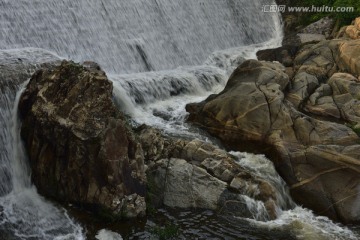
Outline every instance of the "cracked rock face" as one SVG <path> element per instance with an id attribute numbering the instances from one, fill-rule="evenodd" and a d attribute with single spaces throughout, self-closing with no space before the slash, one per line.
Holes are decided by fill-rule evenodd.
<path id="1" fill-rule="evenodd" d="M 284 67 L 277 63 L 259 62 L 255 60 L 249 60 L 241 64 L 235 71 L 230 78 L 224 90 L 216 96 L 212 96 L 203 102 L 198 104 L 190 104 L 186 106 L 188 112 L 190 112 L 189 120 L 199 123 L 209 130 L 209 132 L 214 133 L 229 142 L 240 138 L 252 141 L 263 141 L 271 130 L 289 124 L 290 116 L 288 111 L 284 104 L 284 96 L 283 91 L 289 82 L 289 78 L 284 72 Z"/>
<path id="2" fill-rule="evenodd" d="M 253 60 L 249 60 L 240 65 L 230 78 L 224 90 L 217 95 L 213 95 L 202 102 L 187 105 L 187 110 L 190 114 L 189 119 L 220 139 L 229 147 L 233 149 L 259 152 L 268 154 L 271 158 L 280 174 L 290 187 L 291 194 L 296 202 L 313 210 L 318 214 L 327 216 L 333 219 L 347 223 L 360 221 L 359 191 L 360 187 L 360 174 L 359 137 L 351 128 L 333 121 L 333 116 L 357 120 L 357 105 L 354 101 L 355 88 L 358 84 L 354 77 L 342 74 L 333 74 L 340 68 L 337 64 L 339 60 L 338 52 L 341 41 L 335 40 L 321 42 L 315 45 L 305 46 L 294 60 L 294 64 L 296 73 L 293 79 L 289 80 L 282 66 L 276 63 L 260 62 Z M 313 115 L 309 116 L 304 113 L 304 108 L 310 109 L 312 113 L 321 116 L 332 116 L 327 119 L 319 118 Z M 342 103 L 340 110 L 336 103 Z"/>
<path id="3" fill-rule="evenodd" d="M 328 117 L 332 117 L 339 120 L 347 122 L 350 124 L 356 124 L 360 123 L 360 81 L 356 78 L 350 74 L 346 73 L 335 73 L 328 81 L 317 88 L 306 103 L 304 110 L 321 116 Z"/>
<path id="4" fill-rule="evenodd" d="M 71 62 L 63 61 L 60 66 L 50 69 L 41 69 L 34 74 L 21 97 L 19 105 L 22 121 L 21 134 L 28 152 L 32 173 L 32 179 L 41 194 L 63 202 L 69 202 L 81 205 L 95 211 L 106 211 L 117 216 L 134 217 L 145 213 L 145 176 L 142 149 L 124 118 L 112 102 L 112 85 L 101 68 L 90 65 L 86 67 Z"/>
<path id="5" fill-rule="evenodd" d="M 255 218 L 259 220 L 267 220 L 276 218 L 278 206 L 286 209 L 291 207 L 291 203 L 284 203 L 276 193 L 275 187 L 260 176 L 255 175 L 236 163 L 235 157 L 213 145 L 196 140 L 189 141 L 185 140 L 167 138 L 163 137 L 159 131 L 150 127 L 141 126 L 138 132 L 139 138 L 144 150 L 144 155 L 151 157 L 147 159 L 148 168 L 147 171 L 149 195 L 151 203 L 157 207 L 164 205 L 169 207 L 190 208 L 198 208 L 209 209 L 237 216 Z M 253 216 L 252 208 L 256 206 L 264 211 L 258 216 Z M 259 209 L 254 212 L 261 212 Z"/>

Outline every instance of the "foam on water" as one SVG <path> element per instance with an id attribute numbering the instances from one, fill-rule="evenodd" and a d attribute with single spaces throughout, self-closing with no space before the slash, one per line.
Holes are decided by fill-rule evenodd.
<path id="1" fill-rule="evenodd" d="M 266 211 L 261 205 L 252 199 L 247 200 L 247 204 L 248 208 L 253 211 L 254 219 L 248 219 L 253 225 L 262 229 L 269 229 L 274 230 L 279 229 L 293 232 L 297 239 L 310 240 L 320 239 L 318 240 L 326 239 L 328 240 L 333 239 L 343 240 L 348 239 L 358 239 L 359 236 L 346 227 L 336 224 L 326 217 L 318 216 L 314 215 L 312 211 L 296 205 L 291 198 L 286 184 L 276 171 L 272 162 L 263 155 L 258 155 L 242 152 L 229 152 L 238 158 L 238 164 L 249 170 L 254 174 L 264 178 L 276 188 L 277 200 L 277 219 L 270 221 L 263 221 L 266 216 Z"/>
<path id="2" fill-rule="evenodd" d="M 119 234 L 112 231 L 105 229 L 103 229 L 99 231 L 95 237 L 96 239 L 101 240 L 123 240 L 122 236 Z"/>
<path id="3" fill-rule="evenodd" d="M 126 75 L 108 75 L 113 82 L 114 88 L 113 94 L 116 102 L 123 112 L 127 113 L 139 124 L 148 124 L 163 129 L 166 133 L 180 136 L 197 137 L 202 137 L 189 131 L 190 126 L 185 123 L 186 116 L 185 105 L 190 102 L 200 101 L 206 98 L 209 94 L 220 91 L 226 83 L 226 75 L 224 71 L 218 68 L 210 66 L 200 66 L 196 67 L 182 68 L 166 71 L 134 74 Z"/>
<path id="4" fill-rule="evenodd" d="M 229 152 L 238 158 L 238 164 L 252 172 L 253 174 L 265 179 L 266 180 L 274 186 L 277 191 L 276 193 L 278 210 L 277 211 L 278 215 L 282 213 L 282 211 L 296 206 L 290 196 L 289 191 L 286 184 L 276 171 L 274 166 L 272 162 L 263 155 L 258 154 L 254 154 L 243 152 Z"/>
<path id="5" fill-rule="evenodd" d="M 286 229 L 294 233 L 297 239 L 306 240 L 354 240 L 359 239 L 359 235 L 353 232 L 348 228 L 335 223 L 325 217 L 319 216 L 314 215 L 310 210 L 298 206 L 293 209 L 281 212 L 283 213 L 275 220 L 264 222 L 249 220 L 255 226 L 259 228 L 267 229 L 272 230 L 280 229 L 282 230 Z"/>

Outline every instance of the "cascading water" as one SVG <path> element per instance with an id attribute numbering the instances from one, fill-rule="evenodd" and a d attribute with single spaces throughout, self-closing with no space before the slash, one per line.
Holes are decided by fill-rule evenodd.
<path id="1" fill-rule="evenodd" d="M 80 0 L 76 1 L 60 0 L 15 0 L 0 0 L 0 48 L 38 47 L 53 51 L 62 56 L 77 60 L 95 60 L 106 70 L 115 73 L 128 73 L 172 69 L 179 66 L 200 64 L 214 51 L 266 41 L 274 37 L 277 32 L 272 15 L 261 13 L 262 3 L 270 2 L 265 0 L 254 1 L 238 0 L 157 0 Z"/>
<path id="2" fill-rule="evenodd" d="M 282 39 L 280 18 L 276 13 L 261 13 L 262 4 L 272 4 L 269 0 L 250 1 L 246 0 L 83 0 L 76 1 L 58 0 L 0 0 L 0 45 L 2 49 L 33 47 L 44 48 L 76 61 L 93 60 L 99 63 L 107 72 L 114 85 L 114 99 L 118 106 L 131 117 L 136 124 L 146 123 L 161 129 L 167 134 L 179 137 L 200 138 L 206 141 L 213 141 L 207 135 L 183 122 L 186 117 L 185 107 L 187 103 L 201 101 L 210 94 L 221 91 L 232 71 L 246 58 L 255 58 L 256 50 L 278 46 Z M 31 185 L 25 156 L 20 140 L 16 106 L 15 93 L 20 90 L 20 83 L 13 83 L 11 88 L 2 86 L 0 100 L 0 235 L 12 239 L 84 239 L 81 227 L 68 217 L 66 211 L 51 204 L 39 196 Z M 266 178 L 278 191 L 278 219 L 265 222 L 264 207 L 249 196 L 244 196 L 244 200 L 253 214 L 253 219 L 229 219 L 218 221 L 209 210 L 201 213 L 187 212 L 172 214 L 165 212 L 164 215 L 181 226 L 184 230 L 181 238 L 204 238 L 225 236 L 229 239 L 235 239 L 240 236 L 251 239 L 269 239 L 268 230 L 274 234 L 281 233 L 278 239 L 288 239 L 292 237 L 303 239 L 319 236 L 326 239 L 357 239 L 353 232 L 333 223 L 326 218 L 314 216 L 310 211 L 294 205 L 287 192 L 285 184 L 274 169 L 272 163 L 263 156 L 233 152 L 239 159 L 239 164 L 256 174 Z M 96 239 L 121 238 L 115 232 L 101 230 L 96 235 Z M 148 233 L 131 233 L 129 239 L 145 239 Z M 37 54 L 28 50 L 27 55 Z M 13 58 L 22 60 L 23 56 Z M 35 58 L 28 61 L 36 62 Z"/>
<path id="3" fill-rule="evenodd" d="M 19 100 L 21 91 L 25 85 L 17 82 L 15 78 L 11 79 L 2 79 L 7 75 L 3 67 L 1 72 L 0 121 L 0 186 L 0 239 L 45 239 L 84 239 L 81 226 L 75 223 L 62 208 L 56 207 L 38 195 L 35 188 L 31 185 L 30 176 L 30 171 L 27 164 L 26 155 L 20 137 L 20 122 L 18 116 L 17 104 Z M 0 53 L 1 59 L 1 64 L 8 66 L 8 70 L 12 72 L 11 65 L 22 60 L 17 65 L 23 65 L 24 68 L 31 71 L 36 69 L 38 64 L 44 62 L 53 61 L 59 59 L 50 53 L 33 49 L 25 49 L 20 51 L 15 50 L 11 51 L 3 51 Z M 28 73 L 19 73 L 20 66 L 16 67 L 19 75 L 28 75 Z M 33 66 L 24 66 L 31 62 Z M 27 56 L 31 56 L 31 59 L 26 59 Z"/>

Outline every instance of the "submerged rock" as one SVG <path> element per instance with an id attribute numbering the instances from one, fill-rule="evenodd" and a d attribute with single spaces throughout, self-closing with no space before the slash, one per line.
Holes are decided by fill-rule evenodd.
<path id="1" fill-rule="evenodd" d="M 341 47 L 344 42 L 350 46 L 358 43 L 345 40 L 332 40 L 304 46 L 299 52 L 294 61 L 295 71 L 295 77 L 289 80 L 284 71 L 284 67 L 279 64 L 249 60 L 240 65 L 231 76 L 224 90 L 216 95 L 212 95 L 202 102 L 198 103 L 188 104 L 186 108 L 190 114 L 188 119 L 222 140 L 229 148 L 266 153 L 271 157 L 278 171 L 290 187 L 293 198 L 300 204 L 313 210 L 317 213 L 346 223 L 355 222 L 360 222 L 358 195 L 360 184 L 360 162 L 358 152 L 360 139 L 354 131 L 345 125 L 333 121 L 333 116 L 342 118 L 351 121 L 357 121 L 357 81 L 354 76 L 342 74 L 333 74 L 340 69 L 347 69 L 355 74 L 356 65 L 351 61 L 342 61 Z M 303 113 L 304 108 L 310 110 L 314 115 L 309 116 Z M 323 119 L 317 118 L 314 114 L 329 118 Z"/>
<path id="2" fill-rule="evenodd" d="M 112 100 L 112 84 L 107 78 L 104 72 L 88 63 L 86 67 L 64 60 L 60 66 L 48 69 L 41 69 L 34 74 L 21 97 L 19 105 L 22 121 L 21 134 L 28 152 L 32 173 L 32 179 L 41 194 L 63 202 L 75 203 L 98 212 L 109 212 L 112 216 L 129 217 L 134 217 L 145 214 L 145 181 L 144 160 L 140 143 L 136 139 L 124 116 L 117 110 Z"/>

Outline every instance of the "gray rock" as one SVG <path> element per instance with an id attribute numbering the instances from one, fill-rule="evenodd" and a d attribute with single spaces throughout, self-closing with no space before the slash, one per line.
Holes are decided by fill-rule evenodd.
<path id="1" fill-rule="evenodd" d="M 158 143 L 167 143 L 162 146 L 163 151 L 159 155 L 164 159 L 148 161 L 148 167 L 147 172 L 150 201 L 156 206 L 160 206 L 163 204 L 170 207 L 191 208 L 203 208 L 226 212 L 238 216 L 248 216 L 250 210 L 243 207 L 246 203 L 244 199 L 251 199 L 264 207 L 266 219 L 272 219 L 276 217 L 276 208 L 278 201 L 275 187 L 262 178 L 251 173 L 236 163 L 234 157 L 225 151 L 218 148 L 210 144 L 195 140 L 190 141 L 170 139 L 164 137 L 164 141 L 155 141 Z M 148 144 L 154 136 L 160 136 L 159 131 L 149 127 L 142 126 L 138 134 L 142 142 Z M 231 211 L 227 206 L 233 208 L 234 204 L 227 204 L 233 200 L 239 204 L 238 211 Z"/>
<path id="2" fill-rule="evenodd" d="M 193 208 L 200 208 L 216 210 L 218 208 L 218 204 L 221 194 L 226 188 L 227 184 L 212 176 L 206 172 L 206 170 L 188 163 L 184 160 L 180 159 L 170 159 L 169 165 L 165 162 L 164 167 L 168 166 L 166 182 L 164 190 L 164 204 L 170 207 Z"/>
<path id="3" fill-rule="evenodd" d="M 352 124 L 356 124 L 360 122 L 360 106 L 359 102 L 360 96 L 360 81 L 356 78 L 350 74 L 346 73 L 335 73 L 327 82 L 327 84 L 323 84 L 311 95 L 304 109 L 309 112 L 314 113 L 321 116 L 328 117 L 334 117 L 345 121 Z"/>
<path id="4" fill-rule="evenodd" d="M 301 45 L 302 44 L 314 42 L 319 42 L 326 39 L 326 36 L 322 34 L 316 34 L 304 33 L 301 33 L 297 34 L 300 38 Z"/>
<path id="5" fill-rule="evenodd" d="M 327 17 L 325 17 L 315 22 L 310 24 L 299 31 L 299 33 L 310 34 L 320 34 L 324 36 L 326 38 L 328 38 L 332 32 L 332 30 L 335 24 L 334 19 Z"/>

